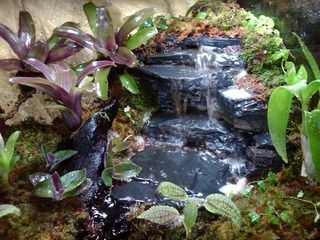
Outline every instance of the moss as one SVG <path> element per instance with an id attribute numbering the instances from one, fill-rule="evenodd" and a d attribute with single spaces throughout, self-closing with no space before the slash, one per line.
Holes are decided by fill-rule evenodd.
<path id="1" fill-rule="evenodd" d="M 77 223 L 88 216 L 84 204 L 80 202 L 77 198 L 73 199 L 69 199 L 59 202 L 54 202 L 48 199 L 41 199 L 32 195 L 32 187 L 27 176 L 35 172 L 44 171 L 44 161 L 40 149 L 40 144 L 45 144 L 52 152 L 56 149 L 59 142 L 65 137 L 59 133 L 62 127 L 59 125 L 51 127 L 37 126 L 28 125 L 20 128 L 21 134 L 16 145 L 16 153 L 20 155 L 21 159 L 13 170 L 10 177 L 10 185 L 1 187 L 0 192 L 0 203 L 8 203 L 13 204 L 20 208 L 21 212 L 21 216 L 9 216 L 0 219 L 0 239 L 14 239 L 18 240 L 29 239 L 43 239 L 47 240 L 54 239 L 75 239 L 77 231 Z"/>

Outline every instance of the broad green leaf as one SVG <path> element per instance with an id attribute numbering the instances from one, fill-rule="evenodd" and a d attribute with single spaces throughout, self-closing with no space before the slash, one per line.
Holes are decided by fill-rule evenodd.
<path id="1" fill-rule="evenodd" d="M 139 92 L 138 87 L 134 78 L 125 71 L 123 74 L 119 75 L 119 77 L 123 87 L 124 87 L 130 92 L 134 94 L 137 94 Z"/>
<path id="2" fill-rule="evenodd" d="M 277 87 L 272 93 L 269 100 L 268 107 L 267 117 L 268 121 L 268 126 L 272 141 L 273 144 L 276 150 L 283 160 L 286 164 L 288 161 L 286 147 L 286 131 L 289 119 L 290 107 L 291 109 L 293 94 L 289 90 L 284 87 Z"/>
<path id="3" fill-rule="evenodd" d="M 77 153 L 77 151 L 71 150 L 60 150 L 62 151 L 58 151 L 54 153 L 54 156 L 61 161 L 65 160 L 73 156 Z"/>
<path id="4" fill-rule="evenodd" d="M 288 85 L 294 84 L 296 80 L 296 71 L 295 64 L 292 62 L 288 62 L 287 61 L 286 66 L 287 71 L 285 75 L 285 80 Z"/>
<path id="5" fill-rule="evenodd" d="M 104 184 L 109 187 L 112 186 L 112 168 L 105 168 L 102 173 L 102 179 Z"/>
<path id="6" fill-rule="evenodd" d="M 241 213 L 239 209 L 233 201 L 229 198 L 222 194 L 211 194 L 205 199 L 204 206 L 206 210 L 212 213 L 218 214 L 223 216 L 229 218 L 237 228 L 238 229 L 240 229 L 241 225 Z"/>
<path id="7" fill-rule="evenodd" d="M 309 83 L 305 89 L 303 89 L 302 94 L 302 101 L 306 103 L 307 104 L 312 96 L 320 90 L 320 80 L 315 80 L 310 83 Z"/>
<path id="8" fill-rule="evenodd" d="M 307 137 L 310 147 L 311 152 L 312 160 L 315 166 L 317 176 L 320 180 L 320 149 L 319 145 L 320 137 L 320 110 L 315 110 L 311 112 L 305 112 L 306 120 L 305 126 L 306 128 L 307 133 Z"/>
<path id="9" fill-rule="evenodd" d="M 188 198 L 188 196 L 186 192 L 180 187 L 170 182 L 161 182 L 157 189 L 157 193 L 158 192 L 163 195 L 163 196 L 171 199 L 177 201 L 187 200 Z"/>
<path id="10" fill-rule="evenodd" d="M 144 219 L 157 224 L 164 225 L 168 225 L 173 223 L 177 220 L 179 216 L 179 212 L 175 208 L 168 206 L 152 206 L 152 207 L 141 214 L 136 218 L 140 219 Z"/>
<path id="11" fill-rule="evenodd" d="M 158 33 L 157 28 L 153 27 L 147 27 L 149 28 L 144 28 L 136 32 L 136 33 L 129 37 L 129 38 L 126 45 L 130 50 L 136 49 L 137 48 L 143 44 L 146 44 L 148 40 L 154 36 Z"/>
<path id="12" fill-rule="evenodd" d="M 62 199 L 73 197 L 74 197 L 82 193 L 88 189 L 89 189 L 92 184 L 92 180 L 89 178 L 85 178 L 85 180 L 81 183 L 82 184 L 73 190 L 68 192 L 66 192 L 64 193 Z"/>
<path id="13" fill-rule="evenodd" d="M 91 29 L 95 36 L 96 34 L 96 7 L 93 3 L 89 2 L 90 3 L 86 3 L 83 7 L 83 9 L 86 15 L 89 25 Z"/>
<path id="14" fill-rule="evenodd" d="M 299 191 L 298 195 L 297 193 L 297 198 L 302 198 L 304 195 L 304 193 L 301 189 L 301 191 Z"/>
<path id="15" fill-rule="evenodd" d="M 54 187 L 51 178 L 47 179 L 48 180 L 43 181 L 36 185 L 33 192 L 35 196 L 46 198 L 55 198 Z"/>
<path id="16" fill-rule="evenodd" d="M 308 80 L 308 75 L 307 71 L 303 65 L 302 65 L 299 69 L 296 76 L 297 81 Z"/>
<path id="17" fill-rule="evenodd" d="M 192 228 L 196 222 L 196 221 L 198 214 L 198 207 L 199 209 L 198 203 L 197 201 L 193 202 L 189 201 L 185 206 L 183 209 L 184 221 L 184 225 L 186 229 L 187 232 L 191 232 Z"/>
<path id="18" fill-rule="evenodd" d="M 316 213 L 316 215 L 314 219 L 314 223 L 317 223 L 320 219 L 320 214 L 318 213 Z"/>
<path id="19" fill-rule="evenodd" d="M 12 160 L 14 154 L 14 150 L 15 144 L 20 134 L 20 131 L 15 131 L 15 132 L 11 134 L 7 141 L 6 145 L 5 150 L 7 156 L 7 160 L 10 161 Z"/>
<path id="20" fill-rule="evenodd" d="M 120 141 L 122 142 L 117 142 L 112 149 L 112 152 L 115 153 L 119 153 L 129 148 L 129 147 L 131 143 L 130 141 Z"/>
<path id="21" fill-rule="evenodd" d="M 105 100 L 109 99 L 108 98 L 108 92 L 109 88 L 108 81 L 108 76 L 111 68 L 109 66 L 108 68 L 100 69 L 96 71 L 95 76 L 96 92 L 100 99 Z"/>
<path id="22" fill-rule="evenodd" d="M 11 160 L 10 165 L 10 170 L 13 169 L 13 168 L 20 159 L 20 156 L 14 154 Z"/>
<path id="23" fill-rule="evenodd" d="M 133 177 L 135 177 L 140 173 L 142 169 L 137 165 L 131 162 L 124 162 L 114 165 L 112 172 L 112 177 L 115 179 L 123 180 L 127 180 Z"/>
<path id="24" fill-rule="evenodd" d="M 299 36 L 295 33 L 293 33 L 294 35 L 298 40 L 304 54 L 311 68 L 316 79 L 320 79 L 320 70 L 318 65 L 317 62 L 308 48 Z"/>
<path id="25" fill-rule="evenodd" d="M 1 204 L 0 207 L 0 218 L 6 215 L 10 214 L 14 214 L 19 216 L 20 214 L 20 209 L 13 205 L 9 204 Z"/>
<path id="26" fill-rule="evenodd" d="M 305 80 L 300 80 L 302 81 L 297 81 L 293 84 L 285 86 L 282 87 L 285 88 L 288 90 L 301 101 L 302 101 L 302 95 L 303 91 L 307 86 L 307 81 Z"/>
<path id="27" fill-rule="evenodd" d="M 70 172 L 61 177 L 61 181 L 64 189 L 65 189 L 65 193 L 73 190 L 79 186 L 86 178 L 86 173 L 85 169 L 81 170 L 78 170 Z"/>

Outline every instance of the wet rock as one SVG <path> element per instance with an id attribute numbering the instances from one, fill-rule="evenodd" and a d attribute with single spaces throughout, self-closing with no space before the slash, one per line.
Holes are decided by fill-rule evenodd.
<path id="1" fill-rule="evenodd" d="M 205 116 L 184 116 L 180 117 L 175 115 L 165 115 L 152 116 L 150 123 L 145 131 L 149 138 L 159 142 L 163 142 L 182 147 L 191 147 L 202 148 L 210 151 L 220 159 L 233 156 L 239 156 L 239 153 L 243 153 L 246 145 L 246 140 L 237 132 L 229 128 L 224 122 L 213 119 L 209 119 Z"/>
<path id="2" fill-rule="evenodd" d="M 63 172 L 67 172 L 75 170 L 86 169 L 87 177 L 92 179 L 93 183 L 89 191 L 84 194 L 84 199 L 87 200 L 97 191 L 98 183 L 101 182 L 101 173 L 103 169 L 103 163 L 107 153 L 108 131 L 117 112 L 118 104 L 116 100 L 111 100 L 108 105 L 101 109 L 101 111 L 96 113 L 86 121 L 76 133 L 64 145 L 59 148 L 64 149 L 71 149 L 77 151 L 76 155 L 64 162 L 60 169 Z"/>
<path id="3" fill-rule="evenodd" d="M 273 147 L 270 135 L 265 133 L 261 133 L 263 134 L 258 134 L 253 137 L 254 145 L 247 148 L 246 153 L 250 161 L 249 164 L 251 169 L 250 176 L 262 176 L 266 175 L 269 171 L 277 172 L 281 170 L 283 166 L 283 162 L 281 158 L 277 153 Z"/>
<path id="4" fill-rule="evenodd" d="M 224 48 L 228 46 L 240 45 L 241 44 L 241 40 L 237 38 L 214 38 L 203 36 L 199 36 L 201 37 L 197 37 L 185 38 L 182 44 L 181 48 L 183 49 L 196 48 L 200 48 L 200 46 L 207 46 L 220 48 Z"/>
<path id="5" fill-rule="evenodd" d="M 211 193 L 218 192 L 219 187 L 223 186 L 231 175 L 228 164 L 226 164 L 213 157 L 208 153 L 204 151 L 176 149 L 164 146 L 158 147 L 149 147 L 143 152 L 137 153 L 132 159 L 133 162 L 139 165 L 142 169 L 138 180 L 133 180 L 127 183 L 114 186 L 112 193 L 113 198 L 120 201 L 141 202 L 159 202 L 159 198 L 155 193 L 156 188 L 161 181 L 170 181 L 184 188 L 192 196 L 205 196 Z"/>
<path id="6" fill-rule="evenodd" d="M 266 103 L 260 100 L 255 99 L 255 96 L 251 94 L 243 89 L 229 88 L 229 89 L 218 90 L 217 97 L 218 111 L 221 117 L 225 120 L 230 123 L 236 128 L 249 131 L 265 131 L 267 128 L 266 107 Z"/>

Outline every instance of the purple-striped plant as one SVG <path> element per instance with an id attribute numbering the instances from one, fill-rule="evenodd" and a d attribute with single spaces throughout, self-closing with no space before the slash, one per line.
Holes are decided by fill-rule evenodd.
<path id="1" fill-rule="evenodd" d="M 53 35 L 48 41 L 44 41 L 40 40 L 36 41 L 35 25 L 31 16 L 27 11 L 20 11 L 19 16 L 19 29 L 17 34 L 15 33 L 6 26 L 0 23 L 0 35 L 10 46 L 18 58 L 4 59 L 0 60 L 0 70 L 8 71 L 19 70 L 33 70 L 27 68 L 23 61 L 29 58 L 34 58 L 38 60 L 47 64 L 60 61 L 75 54 L 83 48 L 80 45 L 72 41 L 65 39 L 59 38 Z M 63 26 L 76 27 L 76 23 L 68 22 L 62 25 Z"/>
<path id="2" fill-rule="evenodd" d="M 82 122 L 81 95 L 82 89 L 78 88 L 77 85 L 79 78 L 73 70 L 67 66 L 59 64 L 53 64 L 47 65 L 36 59 L 26 59 L 24 62 L 43 74 L 45 78 L 37 77 L 14 77 L 9 80 L 9 82 L 23 85 L 35 88 L 44 92 L 50 96 L 58 104 L 52 107 L 59 109 L 66 124 L 72 131 L 78 130 Z M 99 61 L 98 63 L 90 65 L 82 71 L 90 73 L 93 72 L 96 66 L 105 67 L 114 66 L 114 63 L 110 61 Z"/>
<path id="3" fill-rule="evenodd" d="M 134 67 L 138 60 L 132 50 L 147 42 L 152 37 L 157 33 L 157 29 L 154 27 L 149 27 L 137 30 L 134 34 L 130 34 L 142 25 L 146 20 L 146 19 L 154 14 L 154 9 L 150 8 L 141 10 L 128 17 L 124 22 L 119 29 L 115 27 L 119 25 L 114 23 L 108 10 L 108 8 L 95 6 L 93 3 L 88 3 L 82 6 L 87 17 L 89 25 L 94 35 L 94 36 L 88 34 L 76 27 L 72 26 L 63 26 L 59 27 L 54 30 L 55 35 L 72 40 L 82 46 L 97 52 L 99 55 L 99 59 L 110 60 L 119 65 L 124 65 L 128 67 Z M 97 92 L 100 98 L 105 100 L 108 96 L 108 83 L 107 79 L 109 74 L 110 68 L 104 68 L 96 67 L 95 76 L 95 80 Z M 119 76 L 122 85 L 129 91 L 135 94 L 138 93 L 138 87 L 133 77 L 131 77 L 126 71 Z M 84 72 L 83 79 L 88 74 Z"/>

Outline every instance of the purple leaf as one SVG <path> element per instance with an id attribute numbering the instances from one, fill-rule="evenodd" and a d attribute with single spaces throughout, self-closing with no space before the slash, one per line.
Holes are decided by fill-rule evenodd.
<path id="1" fill-rule="evenodd" d="M 59 86 L 58 85 L 43 78 L 35 77 L 36 78 L 24 77 L 14 77 L 9 80 L 9 82 L 23 85 L 36 88 L 46 93 L 55 100 L 58 104 L 62 104 L 69 108 L 73 107 L 72 106 L 72 101 L 69 93 Z"/>
<path id="2" fill-rule="evenodd" d="M 96 8 L 96 34 L 101 46 L 110 52 L 115 52 L 117 48 L 117 45 L 115 39 L 115 33 L 113 24 L 112 19 L 108 10 L 103 7 L 98 7 L 100 8 Z"/>
<path id="3" fill-rule="evenodd" d="M 82 71 L 78 77 L 77 83 L 77 87 L 83 79 L 88 75 L 95 72 L 98 69 L 111 66 L 116 66 L 114 62 L 106 60 L 102 60 L 100 61 L 96 61 L 92 62 Z"/>
<path id="4" fill-rule="evenodd" d="M 137 61 L 135 54 L 132 51 L 125 47 L 119 47 L 118 51 L 114 54 L 109 57 L 117 64 L 127 65 L 129 67 L 133 67 L 136 65 Z"/>
<path id="5" fill-rule="evenodd" d="M 42 62 L 36 59 L 31 58 L 24 61 L 25 63 L 31 66 L 35 69 L 39 71 L 50 81 L 55 81 L 56 77 L 56 75 L 53 69 L 52 69 L 48 66 Z"/>
<path id="6" fill-rule="evenodd" d="M 20 39 L 24 44 L 27 49 L 31 49 L 29 48 L 34 44 L 35 40 L 35 26 L 32 18 L 30 14 L 26 11 L 20 11 L 19 16 L 19 25 L 18 36 Z"/>
<path id="7" fill-rule="evenodd" d="M 71 90 L 72 106 L 72 110 L 80 117 L 82 116 L 81 99 L 82 94 L 82 90 L 79 88 L 74 88 Z"/>
<path id="8" fill-rule="evenodd" d="M 64 66 L 59 64 L 51 64 L 49 67 L 53 70 L 55 74 L 55 78 L 54 82 L 59 86 L 66 90 L 69 94 L 71 90 L 76 84 L 77 80 L 77 76 L 75 72 L 70 68 L 68 66 Z"/>
<path id="9" fill-rule="evenodd" d="M 20 59 L 25 59 L 27 55 L 27 50 L 23 43 L 19 38 L 17 35 L 4 25 L 0 23 L 0 37 L 1 37 L 9 44 L 12 49 L 17 55 L 19 58 Z"/>
<path id="10" fill-rule="evenodd" d="M 17 59 L 2 59 L 4 60 L 0 60 L 0 70 L 4 71 L 8 71 L 19 70 L 17 71 L 23 70 L 23 67 L 21 61 Z"/>
<path id="11" fill-rule="evenodd" d="M 59 174 L 56 172 L 54 172 L 51 176 L 54 190 L 55 198 L 56 200 L 60 200 L 62 199 L 62 195 L 64 191 L 64 188 L 61 181 Z"/>
<path id="12" fill-rule="evenodd" d="M 70 39 L 74 41 L 80 45 L 89 49 L 97 51 L 98 48 L 101 47 L 99 42 L 93 37 L 88 34 L 77 28 L 71 27 L 59 27 L 54 30 L 54 33 L 59 37 Z"/>
<path id="13" fill-rule="evenodd" d="M 46 62 L 49 63 L 60 61 L 65 59 L 69 57 L 74 55 L 79 52 L 82 48 L 81 46 L 73 42 L 68 42 L 59 47 L 59 45 L 52 48 L 49 52 L 49 54 Z"/>
<path id="14" fill-rule="evenodd" d="M 124 46 L 127 39 L 128 39 L 129 35 L 132 31 L 140 26 L 146 19 L 154 14 L 155 10 L 156 9 L 151 8 L 147 8 L 139 11 L 128 17 L 118 32 L 116 37 L 117 43 L 120 46 Z"/>
<path id="15" fill-rule="evenodd" d="M 28 58 L 31 58 L 36 59 L 42 62 L 45 62 L 49 53 L 49 47 L 47 42 L 45 41 L 37 41 L 31 48 L 28 54 Z"/>

